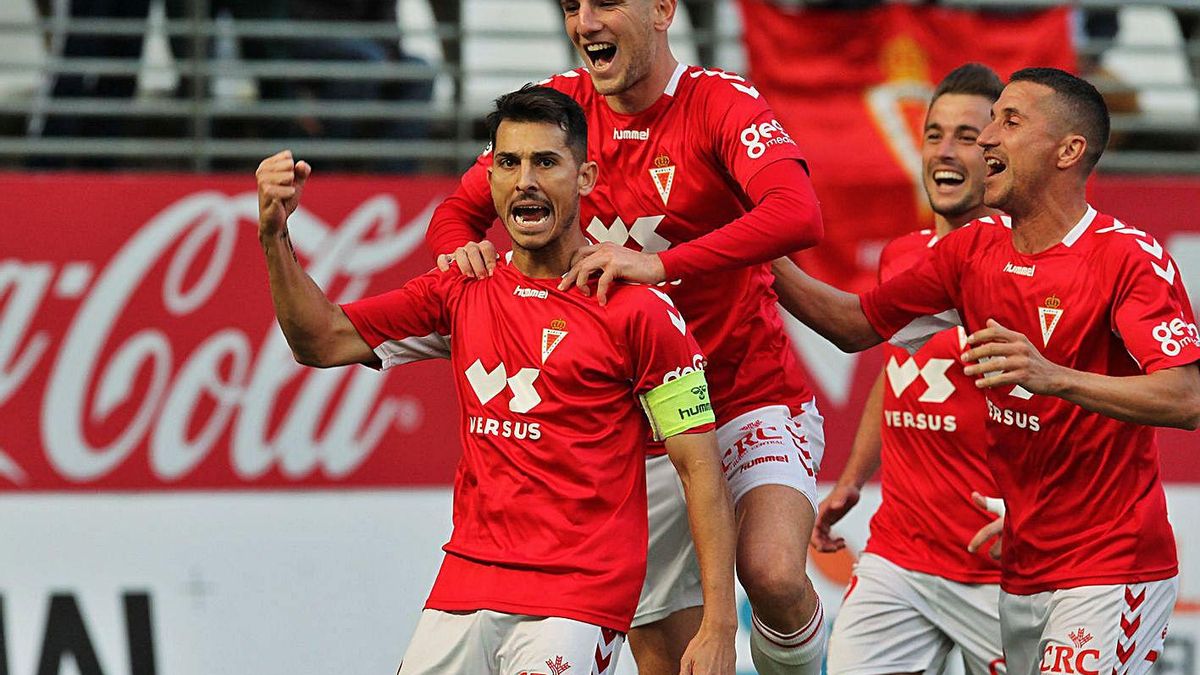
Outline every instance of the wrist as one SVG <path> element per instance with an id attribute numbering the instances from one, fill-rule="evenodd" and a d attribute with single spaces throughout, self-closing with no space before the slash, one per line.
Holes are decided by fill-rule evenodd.
<path id="1" fill-rule="evenodd" d="M 650 262 L 650 268 L 652 279 L 652 283 L 659 283 L 667 280 L 666 268 L 661 256 L 657 254 L 649 254 Z"/>

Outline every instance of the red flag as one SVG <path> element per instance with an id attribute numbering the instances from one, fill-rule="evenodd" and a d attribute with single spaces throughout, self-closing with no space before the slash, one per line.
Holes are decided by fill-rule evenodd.
<path id="1" fill-rule="evenodd" d="M 1003 78 L 1026 66 L 1049 66 L 1075 71 L 1075 57 L 1070 35 L 1068 7 L 1032 12 L 978 12 L 931 6 L 887 4 L 867 10 L 783 9 L 762 0 L 741 0 L 751 77 L 808 158 L 826 225 L 826 239 L 817 250 L 801 255 L 807 270 L 851 291 L 873 286 L 879 250 L 886 241 L 902 233 L 930 225 L 932 216 L 920 182 L 920 137 L 926 107 L 937 82 L 957 66 L 974 60 L 992 67 Z"/>

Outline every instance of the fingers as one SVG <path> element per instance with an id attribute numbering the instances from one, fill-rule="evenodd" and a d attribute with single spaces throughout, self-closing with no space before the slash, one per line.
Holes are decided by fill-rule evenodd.
<path id="1" fill-rule="evenodd" d="M 490 277 L 494 272 L 498 256 L 493 244 L 486 240 L 477 243 L 471 242 L 457 249 L 451 256 L 453 260 L 458 266 L 463 275 L 472 278 L 481 278 Z"/>
<path id="2" fill-rule="evenodd" d="M 988 319 L 985 328 L 975 332 L 967 337 L 968 344 L 978 344 L 993 341 L 1006 341 L 1016 338 L 1023 337 L 1021 334 L 1006 328 L 993 319 Z"/>
<path id="3" fill-rule="evenodd" d="M 436 259 L 436 265 L 439 270 L 443 272 L 448 271 L 453 260 L 453 254 L 439 254 Z"/>
<path id="4" fill-rule="evenodd" d="M 989 549 L 989 557 L 995 561 L 1000 561 L 1002 553 L 1002 539 L 997 539 Z"/>
<path id="5" fill-rule="evenodd" d="M 593 245 L 586 245 L 577 249 L 572 255 L 570 262 L 570 267 L 574 267 L 579 261 L 587 257 L 597 250 L 599 246 Z"/>
<path id="6" fill-rule="evenodd" d="M 969 552 L 974 553 L 988 541 L 1001 534 L 1003 527 L 1003 519 L 999 518 L 986 525 L 977 532 L 968 544 L 967 549 Z"/>
<path id="7" fill-rule="evenodd" d="M 611 268 L 605 268 L 600 277 L 597 287 L 597 297 L 601 306 L 605 306 L 607 302 L 607 294 L 610 287 L 614 280 L 615 276 Z"/>

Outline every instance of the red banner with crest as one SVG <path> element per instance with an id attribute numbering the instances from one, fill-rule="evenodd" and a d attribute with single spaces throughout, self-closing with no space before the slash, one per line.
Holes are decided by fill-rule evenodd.
<path id="1" fill-rule="evenodd" d="M 921 185 L 920 142 L 925 111 L 936 84 L 953 69 L 969 61 L 985 63 L 1005 79 L 1014 71 L 1029 66 L 1050 66 L 1074 71 L 1075 58 L 1070 36 L 1068 7 L 1034 12 L 980 12 L 925 5 L 889 3 L 862 10 L 786 9 L 765 0 L 740 0 L 750 76 L 807 157 L 825 218 L 826 241 L 801 257 L 807 270 L 846 289 L 864 290 L 873 284 L 879 249 L 897 235 L 932 224 L 932 215 Z"/>

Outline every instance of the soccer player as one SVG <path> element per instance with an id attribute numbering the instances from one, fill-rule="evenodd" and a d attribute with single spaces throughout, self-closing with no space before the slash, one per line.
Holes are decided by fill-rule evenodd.
<path id="1" fill-rule="evenodd" d="M 968 674 L 985 675 L 997 672 L 1003 663 L 998 608 L 1000 571 L 997 561 L 967 551 L 971 536 L 993 520 L 970 500 L 971 491 L 997 494 L 985 458 L 985 406 L 982 395 L 957 361 L 967 338 L 960 326 L 941 331 L 910 357 L 903 349 L 885 344 L 886 365 L 869 396 L 848 462 L 832 491 L 820 504 L 812 541 L 817 550 L 831 552 L 844 548 L 844 540 L 832 536 L 829 530 L 857 504 L 862 486 L 882 466 L 882 502 L 870 522 L 870 536 L 835 622 L 828 649 L 827 671 L 848 675 L 939 672 L 952 646 L 959 646 Z M 974 219 L 996 213 L 983 204 L 985 164 L 977 139 L 990 120 L 990 109 L 1004 86 L 995 73 L 982 64 L 970 63 L 955 69 L 937 86 L 926 115 L 922 146 L 922 181 L 934 214 L 935 229 L 913 232 L 887 244 L 880 259 L 880 280 L 885 281 L 929 256 L 939 240 Z"/>
<path id="2" fill-rule="evenodd" d="M 586 161 L 587 125 L 581 109 L 567 96 L 546 88 L 530 88 L 501 97 L 489 119 L 496 159 L 487 174 L 493 201 L 514 243 L 510 261 L 482 280 L 434 270 L 389 293 L 342 305 L 332 304 L 293 258 L 285 224 L 312 169 L 286 151 L 265 160 L 259 168 L 260 228 L 278 321 L 299 362 L 320 367 L 362 363 L 384 368 L 442 354 L 447 343 L 461 410 L 463 456 L 454 479 L 454 529 L 440 570 L 400 670 L 401 675 L 562 672 L 573 665 L 583 672 L 611 673 L 644 577 L 647 528 L 644 468 L 647 438 L 660 439 L 681 477 L 700 566 L 705 602 L 701 627 L 682 658 L 686 672 L 732 675 L 734 667 L 733 506 L 720 469 L 704 372 L 693 367 L 701 352 L 668 297 L 649 287 L 621 285 L 605 307 L 576 290 L 560 291 L 556 286 L 583 238 L 578 226 L 579 198 L 594 188 L 598 167 Z"/>
<path id="3" fill-rule="evenodd" d="M 1145 672 L 1158 657 L 1179 584 L 1176 550 L 1160 478 L 1154 425 L 1193 429 L 1200 425 L 1200 337 L 1176 264 L 1153 236 L 1092 208 L 1086 203 L 1085 183 L 1108 141 L 1109 117 L 1103 100 L 1091 84 L 1057 69 L 1033 68 L 1016 71 L 993 108 L 993 118 L 978 139 L 988 166 L 983 203 L 1009 215 L 983 218 L 946 236 L 924 261 L 860 297 L 838 291 L 793 269 L 782 282 L 806 297 L 801 319 L 846 350 L 863 349 L 892 334 L 904 340 L 914 319 L 955 309 L 971 333 L 960 359 L 985 395 L 988 418 L 988 464 L 1008 507 L 1003 533 L 1000 617 L 1008 673 L 1024 675 L 1041 672 Z"/>
<path id="4" fill-rule="evenodd" d="M 612 277 L 660 285 L 676 302 L 709 359 L 704 367 L 712 387 L 723 465 L 736 502 L 738 525 L 737 571 L 754 611 L 751 647 L 755 665 L 762 675 L 819 673 L 826 636 L 820 603 L 805 572 L 807 547 L 816 510 L 815 476 L 823 453 L 822 421 L 777 311 L 768 262 L 816 243 L 821 233 L 819 209 L 800 152 L 753 84 L 732 73 L 679 64 L 671 53 L 666 34 L 675 14 L 676 0 L 562 0 L 566 31 L 587 67 L 553 77 L 544 83 L 579 100 L 589 118 L 591 155 L 603 168 L 596 189 L 583 198 L 581 225 L 597 246 L 584 247 L 562 286 L 577 282 L 584 291 L 593 271 L 602 273 L 596 290 L 603 304 Z M 694 628 L 695 606 L 700 602 L 675 480 L 661 458 L 647 464 L 651 506 L 650 560 L 645 591 L 629 640 L 642 675 L 675 673 L 679 652 Z M 485 177 L 494 157 L 486 152 L 466 174 L 458 191 L 435 211 L 427 240 L 443 266 L 457 258 L 465 272 L 486 273 L 494 252 L 489 244 L 477 244 L 493 220 Z"/>

